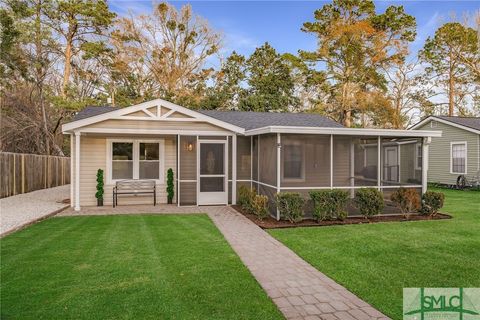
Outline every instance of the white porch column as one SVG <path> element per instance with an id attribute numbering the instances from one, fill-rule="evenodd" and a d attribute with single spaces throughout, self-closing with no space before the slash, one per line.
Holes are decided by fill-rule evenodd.
<path id="1" fill-rule="evenodd" d="M 235 133 L 232 137 L 232 186 L 231 190 L 232 194 L 232 200 L 231 198 L 232 205 L 236 205 L 236 201 L 237 183 L 237 136 Z"/>
<path id="2" fill-rule="evenodd" d="M 333 189 L 333 154 L 334 150 L 333 145 L 333 134 L 331 134 L 330 137 L 330 189 Z"/>
<path id="3" fill-rule="evenodd" d="M 381 176 L 382 172 L 381 155 L 382 150 L 381 149 L 381 138 L 382 137 L 378 136 L 377 143 L 377 182 L 377 186 L 378 190 L 381 190 Z"/>
<path id="4" fill-rule="evenodd" d="M 425 137 L 427 138 L 423 138 L 422 149 L 422 194 L 426 192 L 427 190 L 428 176 L 429 158 L 428 160 L 429 152 L 429 146 L 431 142 L 431 137 Z"/>
<path id="5" fill-rule="evenodd" d="M 277 193 L 281 193 L 281 134 L 277 132 L 277 146 L 276 163 L 277 167 L 276 168 L 276 174 L 277 190 L 276 188 Z M 276 216 L 277 220 L 280 220 L 280 212 L 277 207 Z"/>
<path id="6" fill-rule="evenodd" d="M 80 136 L 80 132 L 76 131 L 75 134 L 75 205 L 74 210 L 79 212 L 80 208 L 80 143 L 81 141 Z"/>
<path id="7" fill-rule="evenodd" d="M 177 135 L 177 207 L 181 206 L 180 205 L 180 143 L 180 135 Z"/>
<path id="8" fill-rule="evenodd" d="M 74 160 L 72 157 L 72 156 L 74 153 L 74 143 L 73 138 L 74 140 L 74 134 L 70 134 L 70 156 L 71 154 L 70 161 L 70 207 L 74 208 L 74 187 L 75 189 L 74 180 Z"/>
<path id="9" fill-rule="evenodd" d="M 355 157 L 354 150 L 355 152 L 354 144 L 354 140 L 352 137 L 350 140 L 350 186 L 352 187 L 350 190 L 350 194 L 351 198 L 354 198 L 355 193 L 354 189 L 355 183 Z"/>

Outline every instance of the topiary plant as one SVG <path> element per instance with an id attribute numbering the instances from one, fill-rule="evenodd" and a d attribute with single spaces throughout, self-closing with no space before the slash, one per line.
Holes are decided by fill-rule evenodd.
<path id="1" fill-rule="evenodd" d="M 382 193 L 378 190 L 374 188 L 363 188 L 365 189 L 360 189 L 356 192 L 355 199 L 355 204 L 360 211 L 361 214 L 366 218 L 371 217 L 369 216 L 377 215 L 381 213 L 384 207 L 384 201 Z"/>
<path id="2" fill-rule="evenodd" d="M 167 186 L 166 190 L 167 194 L 167 198 L 168 204 L 172 204 L 173 199 L 174 195 L 174 175 L 172 167 L 167 170 Z"/>
<path id="3" fill-rule="evenodd" d="M 96 186 L 96 191 L 97 189 L 95 196 L 97 200 L 97 206 L 103 206 L 104 185 L 104 172 L 102 169 L 98 169 L 97 171 L 96 178 L 97 185 Z"/>

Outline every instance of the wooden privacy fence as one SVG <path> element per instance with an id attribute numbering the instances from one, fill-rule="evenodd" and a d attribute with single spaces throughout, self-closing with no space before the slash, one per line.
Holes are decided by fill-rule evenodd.
<path id="1" fill-rule="evenodd" d="M 70 158 L 66 157 L 38 155 L 32 154 L 21 154 L 6 152 L 0 152 L 0 198 L 47 188 L 70 184 Z"/>

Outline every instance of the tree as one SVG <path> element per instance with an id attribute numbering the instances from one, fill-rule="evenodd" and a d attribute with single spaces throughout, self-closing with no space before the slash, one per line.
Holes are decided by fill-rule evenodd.
<path id="1" fill-rule="evenodd" d="M 106 0 L 59 0 L 52 1 L 45 12 L 47 18 L 46 22 L 62 39 L 64 47 L 63 51 L 64 61 L 63 78 L 60 94 L 65 99 L 71 75 L 72 59 L 82 51 L 86 51 L 88 53 L 91 49 L 96 51 L 105 46 L 101 39 L 96 39 L 95 36 L 100 37 L 104 37 L 106 31 L 112 24 L 116 14 L 110 11 Z"/>
<path id="2" fill-rule="evenodd" d="M 247 80 L 249 87 L 246 91 L 246 97 L 241 100 L 239 104 L 239 109 L 249 111 L 286 111 L 291 107 L 297 105 L 297 100 L 294 96 L 294 83 L 290 73 L 290 69 L 284 59 L 276 52 L 277 51 L 266 42 L 264 45 L 256 49 L 246 62 L 247 68 L 248 80 Z"/>
<path id="3" fill-rule="evenodd" d="M 244 89 L 243 84 L 246 78 L 246 60 L 244 56 L 240 55 L 233 51 L 231 55 L 223 62 L 221 68 L 214 76 L 214 84 L 208 91 L 206 100 L 202 104 L 203 109 L 210 109 L 231 110 L 236 109 L 240 100 L 244 95 Z"/>
<path id="4" fill-rule="evenodd" d="M 155 95 L 177 102 L 189 96 L 196 96 L 199 89 L 203 87 L 205 81 L 212 71 L 204 68 L 207 59 L 217 53 L 221 46 L 221 35 L 210 27 L 207 21 L 198 16 L 194 15 L 190 5 L 183 5 L 179 12 L 174 6 L 167 3 L 160 3 L 154 9 L 153 14 L 119 19 L 117 26 L 117 39 L 123 39 L 126 43 L 125 47 L 129 52 L 119 52 L 127 56 L 136 51 L 135 59 L 142 63 L 142 72 L 146 72 L 155 85 L 153 89 Z M 126 63 L 131 65 L 132 61 L 127 59 Z M 123 47 L 117 46 L 118 50 Z"/>
<path id="5" fill-rule="evenodd" d="M 429 89 L 428 84 L 423 82 L 422 75 L 418 72 L 419 60 L 409 63 L 402 61 L 387 69 L 384 73 L 387 79 L 387 92 L 386 97 L 391 103 L 392 108 L 391 127 L 397 129 L 405 129 L 412 123 L 412 119 L 419 116 L 426 105 L 428 105 Z"/>
<path id="6" fill-rule="evenodd" d="M 353 125 L 356 116 L 361 115 L 363 110 L 369 107 L 360 105 L 357 97 L 360 93 L 364 95 L 371 92 L 374 97 L 378 97 L 379 90 L 384 91 L 386 82 L 380 68 L 386 68 L 394 62 L 404 59 L 408 51 L 408 43 L 414 40 L 415 36 L 416 23 L 414 17 L 405 13 L 402 6 L 389 6 L 383 14 L 376 14 L 373 1 L 352 0 L 350 1 L 334 0 L 333 3 L 325 5 L 314 13 L 315 21 L 304 23 L 302 31 L 315 34 L 318 40 L 318 49 L 312 52 L 300 51 L 300 55 L 303 59 L 317 67 L 324 67 L 329 85 L 329 103 L 333 110 L 334 117 L 348 127 Z M 367 102 L 372 99 L 362 99 Z"/>
<path id="7" fill-rule="evenodd" d="M 448 115 L 453 116 L 456 108 L 460 113 L 478 88 L 480 76 L 477 72 L 478 62 L 480 59 L 480 53 L 478 45 L 478 35 L 476 31 L 457 22 L 451 22 L 443 25 L 436 31 L 434 37 L 426 40 L 423 50 L 419 54 L 420 58 L 427 64 L 426 74 L 432 78 L 441 94 L 445 94 L 448 98 L 448 103 L 439 102 L 439 105 L 448 105 Z"/>

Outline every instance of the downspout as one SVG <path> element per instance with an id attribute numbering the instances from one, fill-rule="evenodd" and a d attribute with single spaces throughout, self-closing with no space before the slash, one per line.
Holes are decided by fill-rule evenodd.
<path id="1" fill-rule="evenodd" d="M 281 134 L 277 132 L 277 151 L 276 160 L 277 168 L 276 166 L 277 184 L 277 194 L 281 192 Z M 276 210 L 276 215 L 277 221 L 280 220 L 280 212 L 278 208 L 278 206 Z"/>
<path id="2" fill-rule="evenodd" d="M 75 205 L 74 210 L 76 211 L 80 211 L 80 132 L 76 131 L 75 134 Z"/>
<path id="3" fill-rule="evenodd" d="M 422 148 L 422 194 L 424 194 L 427 190 L 428 176 L 429 158 L 428 160 L 429 152 L 429 146 L 432 140 L 431 137 L 427 137 L 423 139 Z"/>

